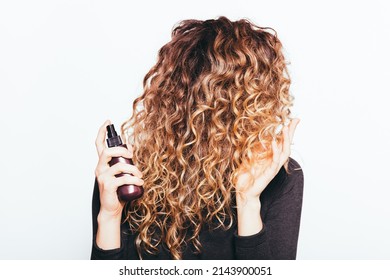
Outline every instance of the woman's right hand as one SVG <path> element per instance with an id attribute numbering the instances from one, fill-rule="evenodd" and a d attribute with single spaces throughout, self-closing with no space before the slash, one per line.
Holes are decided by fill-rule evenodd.
<path id="1" fill-rule="evenodd" d="M 145 183 L 142 179 L 142 172 L 135 166 L 130 164 L 119 162 L 110 167 L 109 162 L 112 157 L 117 157 L 132 158 L 133 152 L 131 145 L 129 145 L 127 149 L 123 147 L 116 147 L 108 148 L 105 143 L 106 135 L 106 126 L 112 123 L 108 119 L 100 128 L 95 142 L 99 159 L 95 170 L 95 174 L 99 186 L 100 198 L 100 208 L 99 217 L 105 219 L 116 218 L 114 219 L 120 218 L 125 203 L 119 200 L 117 194 L 117 188 L 125 184 L 132 184 L 141 186 Z M 125 175 L 120 177 L 116 177 L 115 174 L 125 173 Z"/>

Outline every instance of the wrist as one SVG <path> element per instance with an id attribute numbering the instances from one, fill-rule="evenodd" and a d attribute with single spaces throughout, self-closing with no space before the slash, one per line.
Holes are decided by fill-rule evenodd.
<path id="1" fill-rule="evenodd" d="M 107 223 L 113 224 L 118 223 L 120 224 L 122 215 L 117 213 L 108 212 L 103 210 L 101 210 L 98 215 L 97 218 L 97 220 L 98 224 Z"/>
<path id="2" fill-rule="evenodd" d="M 259 199 L 257 200 L 248 200 L 250 199 L 244 200 L 238 199 L 237 202 L 237 211 L 243 215 L 245 215 L 248 213 L 255 213 L 258 215 L 259 215 L 261 208 L 261 204 Z"/>
<path id="3" fill-rule="evenodd" d="M 261 231 L 263 227 L 262 219 L 260 215 L 261 205 L 259 197 L 253 197 L 242 195 L 237 195 L 236 199 L 237 205 L 238 230 L 238 236 L 247 236 L 255 234 Z"/>
<path id="4" fill-rule="evenodd" d="M 237 193 L 236 196 L 236 202 L 238 207 L 245 207 L 256 208 L 260 208 L 261 205 L 259 196 L 251 196 L 244 193 Z"/>
<path id="5" fill-rule="evenodd" d="M 96 244 L 100 249 L 105 250 L 120 248 L 121 244 L 120 228 L 121 226 L 121 215 L 113 215 L 112 213 L 108 213 L 104 211 L 100 211 L 97 218 L 98 225 L 96 237 Z"/>

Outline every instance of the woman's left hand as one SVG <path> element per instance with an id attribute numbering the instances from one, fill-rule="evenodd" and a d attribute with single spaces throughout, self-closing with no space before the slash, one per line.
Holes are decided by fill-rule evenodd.
<path id="1" fill-rule="evenodd" d="M 283 131 L 283 141 L 277 146 L 275 139 L 272 143 L 272 148 L 273 154 L 272 158 L 265 159 L 259 162 L 256 162 L 252 167 L 252 171 L 255 176 L 254 184 L 245 188 L 246 183 L 249 178 L 249 172 L 239 174 L 237 182 L 237 190 L 241 193 L 245 195 L 245 199 L 254 199 L 258 200 L 259 197 L 269 183 L 276 175 L 279 171 L 281 167 L 285 164 L 289 157 L 291 152 L 291 145 L 294 134 L 296 127 L 300 120 L 295 118 L 290 122 L 288 126 L 284 126 Z"/>

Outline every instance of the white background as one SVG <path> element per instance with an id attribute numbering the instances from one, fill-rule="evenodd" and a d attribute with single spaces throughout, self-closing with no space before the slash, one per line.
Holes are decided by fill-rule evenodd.
<path id="1" fill-rule="evenodd" d="M 117 127 L 131 115 L 132 101 L 141 93 L 143 77 L 156 60 L 158 49 L 170 39 L 170 32 L 175 23 L 183 19 L 208 19 L 224 15 L 233 20 L 248 18 L 259 25 L 273 27 L 284 44 L 293 83 L 291 92 L 295 97 L 294 115 L 302 119 L 297 129 L 293 155 L 302 165 L 305 175 L 305 189 L 298 254 L 298 259 L 390 259 L 390 206 L 388 202 L 390 195 L 389 159 L 390 155 L 389 103 L 390 57 L 390 11 L 385 1 L 325 1 L 321 3 L 313 1 L 88 1 L 13 1 L 0 1 L 0 255 L 0 259 L 89 259 L 91 244 L 91 202 L 95 168 L 97 159 L 94 143 L 98 128 L 106 119 L 110 119 Z"/>

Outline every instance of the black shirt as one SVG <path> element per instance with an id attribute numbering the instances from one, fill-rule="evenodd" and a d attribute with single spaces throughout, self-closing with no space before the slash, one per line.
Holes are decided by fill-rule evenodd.
<path id="1" fill-rule="evenodd" d="M 283 167 L 269 184 L 260 196 L 261 206 L 260 214 L 263 222 L 263 228 L 259 233 L 249 236 L 238 236 L 236 223 L 228 230 L 217 229 L 212 231 L 205 229 L 201 231 L 199 238 L 202 245 L 202 254 L 194 254 L 188 245 L 183 253 L 183 259 L 295 259 L 296 256 L 301 214 L 303 193 L 303 173 L 298 163 L 294 160 L 290 158 L 288 171 L 287 173 Z M 91 259 L 139 259 L 134 242 L 136 236 L 130 233 L 129 228 L 127 223 L 123 223 L 121 227 L 121 247 L 116 249 L 104 250 L 96 246 L 97 217 L 100 207 L 99 192 L 96 177 L 95 182 L 92 205 L 93 223 L 93 242 L 91 255 Z M 171 259 L 170 254 L 165 247 L 160 245 L 159 253 L 155 255 L 148 254 L 144 252 L 141 259 Z"/>

